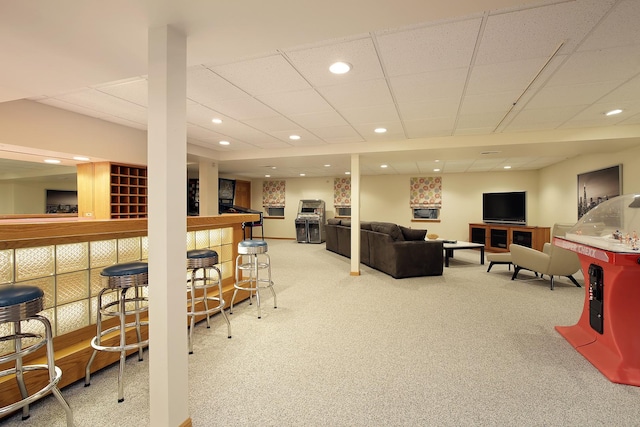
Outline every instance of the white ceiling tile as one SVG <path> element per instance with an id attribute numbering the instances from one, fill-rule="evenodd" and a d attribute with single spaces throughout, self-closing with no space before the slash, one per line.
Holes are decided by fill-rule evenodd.
<path id="1" fill-rule="evenodd" d="M 383 78 L 374 80 L 360 81 L 341 85 L 319 88 L 318 90 L 323 97 L 335 108 L 339 111 L 343 109 L 361 108 L 376 105 L 390 104 L 393 102 L 386 82 Z"/>
<path id="2" fill-rule="evenodd" d="M 195 101 L 205 105 L 214 105 L 220 101 L 237 98 L 244 98 L 249 96 L 246 92 L 228 82 L 224 79 L 216 74 L 211 69 L 200 66 L 187 69 L 187 96 Z"/>
<path id="3" fill-rule="evenodd" d="M 399 121 L 398 113 L 394 104 L 387 104 L 385 105 L 374 105 L 366 107 L 351 109 L 341 109 L 340 112 L 347 121 L 353 125 L 360 124 L 374 124 L 384 122 L 395 122 Z M 375 126 L 371 126 L 372 129 Z"/>
<path id="4" fill-rule="evenodd" d="M 224 65 L 220 65 L 211 67 L 216 73 L 235 85 L 242 88 L 247 92 L 253 95 L 257 95 L 277 92 L 303 90 L 312 87 L 300 75 L 286 60 L 283 56 L 278 54 Z"/>
<path id="5" fill-rule="evenodd" d="M 559 107 L 575 105 L 585 105 L 594 103 L 620 85 L 623 82 L 617 81 L 607 81 L 588 84 L 561 86 L 546 87 L 537 92 L 526 104 L 526 108 L 530 108 L 534 109 L 543 108 Z"/>
<path id="6" fill-rule="evenodd" d="M 638 76 L 633 79 L 623 84 L 601 99 L 599 102 L 609 102 L 615 104 L 617 103 L 630 101 L 631 102 L 637 102 L 640 98 L 640 76 Z"/>
<path id="7" fill-rule="evenodd" d="M 474 114 L 459 115 L 456 124 L 456 134 L 460 134 L 464 130 L 469 130 L 476 129 L 476 133 L 483 133 L 493 131 L 504 116 L 506 109 L 505 112 L 490 112 Z M 480 131 L 484 129 L 484 132 Z"/>
<path id="8" fill-rule="evenodd" d="M 288 50 L 284 52 L 298 71 L 315 87 L 329 86 L 339 84 L 343 84 L 360 80 L 370 80 L 383 78 L 383 74 L 373 42 L 369 36 L 360 39 L 333 42 L 328 44 L 297 50 Z M 346 62 L 352 65 L 351 71 L 343 75 L 334 75 L 329 70 L 329 65 L 339 61 Z"/>
<path id="9" fill-rule="evenodd" d="M 321 96 L 313 89 L 302 90 L 304 91 L 283 92 L 273 93 L 257 96 L 258 99 L 280 113 L 290 115 L 321 113 L 333 111 L 333 108 L 327 103 L 325 99 Z"/>
<path id="10" fill-rule="evenodd" d="M 310 129 L 314 129 L 324 127 L 329 127 L 344 126 L 348 124 L 342 116 L 333 110 L 321 113 L 292 115 L 290 117 L 292 121 L 305 128 Z"/>
<path id="11" fill-rule="evenodd" d="M 146 78 L 136 78 L 134 79 L 128 79 L 127 81 L 119 82 L 112 84 L 98 86 L 93 88 L 99 91 L 139 105 L 145 107 L 148 105 L 148 83 Z"/>
<path id="12" fill-rule="evenodd" d="M 217 102 L 215 106 L 207 106 L 216 111 L 222 112 L 229 117 L 240 121 L 249 119 L 258 118 L 271 117 L 278 114 L 275 111 L 254 98 L 247 97 L 245 98 L 240 98 L 224 100 Z"/>
<path id="13" fill-rule="evenodd" d="M 578 50 L 596 50 L 620 46 L 626 46 L 640 43 L 640 27 L 637 22 L 640 22 L 640 9 L 637 0 L 624 0 L 617 3 L 613 9 L 588 37 Z"/>
<path id="14" fill-rule="evenodd" d="M 509 92 L 494 92 L 481 95 L 469 95 L 464 97 L 460 110 L 460 114 L 465 115 L 481 115 L 487 113 L 506 113 L 517 99 L 520 93 L 511 91 Z"/>
<path id="15" fill-rule="evenodd" d="M 572 55 L 559 69 L 550 80 L 547 85 L 548 87 L 616 80 L 627 80 L 636 76 L 639 70 L 639 66 L 638 47 L 627 46 L 607 50 L 578 52 Z"/>
<path id="16" fill-rule="evenodd" d="M 584 106 L 568 106 L 566 107 L 531 109 L 526 109 L 517 113 L 513 119 L 505 120 L 506 127 L 501 128 L 505 131 L 521 131 L 528 130 L 551 129 L 557 128 L 565 122 L 569 120 L 586 107 Z"/>
<path id="17" fill-rule="evenodd" d="M 440 70 L 423 73 L 399 76 L 390 78 L 389 82 L 395 98 L 399 103 L 410 102 L 417 102 L 432 98 L 450 98 L 462 95 L 465 85 L 468 72 L 468 68 L 461 68 L 450 70 Z"/>
<path id="18" fill-rule="evenodd" d="M 354 142 L 362 142 L 363 140 L 362 136 L 357 133 L 351 126 L 338 126 L 336 127 L 331 127 L 319 129 L 314 129 L 314 134 L 325 141 L 329 143 Z"/>
<path id="19" fill-rule="evenodd" d="M 251 119 L 244 120 L 243 123 L 254 128 L 265 132 L 266 133 L 271 133 L 275 131 L 293 131 L 299 132 L 299 126 L 283 116 L 273 116 L 269 117 L 266 117 Z"/>
<path id="20" fill-rule="evenodd" d="M 403 121 L 420 120 L 433 117 L 455 117 L 458 111 L 460 100 L 459 98 L 447 98 L 443 99 L 431 99 L 424 102 L 409 103 L 399 104 L 400 116 Z"/>
<path id="21" fill-rule="evenodd" d="M 534 58 L 517 61 L 513 61 L 480 65 L 476 65 L 470 74 L 469 82 L 465 93 L 468 95 L 483 95 L 488 93 L 513 91 L 519 94 L 523 92 L 546 62 L 546 58 Z"/>
<path id="22" fill-rule="evenodd" d="M 454 121 L 455 121 L 455 117 L 435 117 L 437 118 L 432 118 L 420 120 L 409 120 L 405 121 L 405 126 L 408 138 L 410 139 L 427 137 L 446 136 L 451 135 Z"/>
<path id="23" fill-rule="evenodd" d="M 506 13 L 498 12 L 488 17 L 482 36 L 482 40 L 476 58 L 477 65 L 514 61 L 536 58 L 547 58 L 551 56 L 561 42 L 566 42 L 559 53 L 572 52 L 593 26 L 606 12 L 609 7 L 610 0 L 589 0 L 585 1 L 575 1 L 530 8 Z"/>
<path id="24" fill-rule="evenodd" d="M 431 71 L 464 68 L 470 65 L 480 26 L 481 19 L 468 19 L 455 22 L 445 23 L 417 28 L 404 29 L 396 32 L 380 33 L 377 37 L 377 42 L 385 71 L 389 77 L 420 73 Z"/>
<path id="25" fill-rule="evenodd" d="M 108 114 L 123 118 L 139 123 L 147 123 L 147 113 L 146 108 L 138 105 L 93 89 L 87 90 L 79 91 L 57 97 L 58 99 L 69 103 L 79 105 L 97 111 L 104 114 Z"/>

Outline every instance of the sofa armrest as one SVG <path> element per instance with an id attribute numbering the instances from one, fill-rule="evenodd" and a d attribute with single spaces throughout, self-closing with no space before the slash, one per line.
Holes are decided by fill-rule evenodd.
<path id="1" fill-rule="evenodd" d="M 371 261 L 373 267 L 382 271 L 390 275 L 395 278 L 400 278 L 433 275 L 441 275 L 443 272 L 443 245 L 441 241 L 394 241 L 387 235 L 373 232 L 370 236 Z"/>

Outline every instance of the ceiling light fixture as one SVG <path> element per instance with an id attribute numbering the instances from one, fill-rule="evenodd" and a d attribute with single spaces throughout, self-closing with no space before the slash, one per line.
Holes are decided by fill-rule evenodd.
<path id="1" fill-rule="evenodd" d="M 218 118 L 213 118 L 212 121 L 214 124 L 220 124 L 222 123 L 222 119 Z"/>
<path id="2" fill-rule="evenodd" d="M 337 62 L 332 64 L 329 68 L 330 72 L 334 74 L 343 74 L 348 73 L 351 69 L 352 68 L 350 64 L 345 62 Z"/>
<path id="3" fill-rule="evenodd" d="M 511 169 L 511 166 L 504 166 L 504 169 Z"/>
<path id="4" fill-rule="evenodd" d="M 324 167 L 329 167 L 332 165 L 328 164 L 325 164 Z"/>
<path id="5" fill-rule="evenodd" d="M 386 133 L 387 131 L 387 129 L 385 128 L 377 128 L 373 130 L 375 131 L 373 132 L 381 134 L 382 133 Z"/>
<path id="6" fill-rule="evenodd" d="M 61 161 L 56 159 L 45 159 L 44 162 L 46 163 L 53 164 L 57 164 L 61 163 Z"/>
<path id="7" fill-rule="evenodd" d="M 623 112 L 623 110 L 621 109 L 614 109 L 605 113 L 606 116 L 610 116 L 619 114 Z"/>
<path id="8" fill-rule="evenodd" d="M 73 159 L 79 161 L 89 161 L 90 159 L 88 157 L 78 156 L 74 156 Z"/>
<path id="9" fill-rule="evenodd" d="M 218 144 L 223 145 L 230 145 L 230 142 L 225 140 L 223 140 L 218 142 L 220 143 Z"/>
<path id="10" fill-rule="evenodd" d="M 266 178 L 270 178 L 272 176 L 268 174 L 265 175 Z"/>
<path id="11" fill-rule="evenodd" d="M 346 171 L 345 174 L 346 175 L 350 175 L 351 174 L 350 171 Z"/>
<path id="12" fill-rule="evenodd" d="M 383 168 L 387 168 L 389 166 L 385 164 L 383 164 L 379 167 Z"/>
<path id="13" fill-rule="evenodd" d="M 438 168 L 436 168 L 432 170 L 435 172 L 440 172 L 440 169 Z"/>
<path id="14" fill-rule="evenodd" d="M 303 177 L 307 175 L 305 173 L 301 173 L 300 172 L 299 176 Z"/>
<path id="15" fill-rule="evenodd" d="M 294 140 L 299 140 L 302 138 L 298 135 L 291 135 L 290 134 L 289 139 Z"/>

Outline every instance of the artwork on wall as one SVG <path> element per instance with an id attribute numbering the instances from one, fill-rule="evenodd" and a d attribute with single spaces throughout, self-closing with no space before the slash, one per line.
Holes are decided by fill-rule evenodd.
<path id="1" fill-rule="evenodd" d="M 614 197 L 621 195 L 622 189 L 622 164 L 577 175 L 578 181 L 577 197 L 578 203 L 578 219 L 599 204 Z"/>

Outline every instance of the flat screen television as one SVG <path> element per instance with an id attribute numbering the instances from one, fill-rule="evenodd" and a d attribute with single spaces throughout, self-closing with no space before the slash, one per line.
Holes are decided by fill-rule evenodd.
<path id="1" fill-rule="evenodd" d="M 516 192 L 505 192 L 483 193 L 483 222 L 488 223 L 500 223 L 509 224 L 526 225 L 526 191 L 518 191 Z"/>

